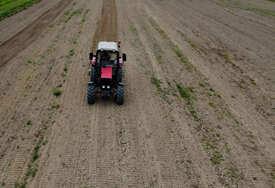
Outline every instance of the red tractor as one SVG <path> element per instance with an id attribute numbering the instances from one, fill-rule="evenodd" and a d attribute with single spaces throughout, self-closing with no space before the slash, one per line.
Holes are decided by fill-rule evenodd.
<path id="1" fill-rule="evenodd" d="M 88 89 L 87 94 L 88 104 L 94 104 L 96 100 L 96 94 L 99 93 L 105 99 L 113 97 L 115 101 L 118 105 L 122 105 L 124 102 L 124 83 L 122 82 L 123 72 L 123 64 L 126 60 L 126 54 L 123 53 L 121 58 L 119 49 L 120 47 L 120 42 L 99 42 L 97 48 L 96 54 L 90 53 L 89 59 L 91 63 L 90 76 L 90 81 L 88 84 Z"/>

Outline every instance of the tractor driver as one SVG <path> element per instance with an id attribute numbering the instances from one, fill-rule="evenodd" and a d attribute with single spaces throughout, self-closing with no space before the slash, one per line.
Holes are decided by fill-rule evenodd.
<path id="1" fill-rule="evenodd" d="M 117 56 L 116 53 L 115 53 L 108 51 L 103 51 L 101 55 L 100 56 L 100 61 L 102 62 L 103 66 L 109 65 L 107 64 L 114 65 L 112 64 L 116 65 L 117 62 L 116 59 Z"/>
<path id="2" fill-rule="evenodd" d="M 110 56 L 108 52 L 104 51 L 101 56 L 101 60 L 104 62 L 109 62 L 110 60 Z"/>

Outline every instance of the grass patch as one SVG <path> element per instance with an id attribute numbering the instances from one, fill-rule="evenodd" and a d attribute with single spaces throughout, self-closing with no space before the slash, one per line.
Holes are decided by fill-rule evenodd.
<path id="1" fill-rule="evenodd" d="M 177 83 L 176 86 L 179 93 L 182 98 L 186 101 L 187 105 L 187 107 L 193 118 L 193 119 L 201 124 L 201 121 L 197 114 L 197 113 L 193 105 L 192 99 L 193 99 L 195 98 L 191 96 L 191 92 L 192 94 L 194 91 L 192 87 L 183 88 L 181 85 Z"/>
<path id="2" fill-rule="evenodd" d="M 71 14 L 67 13 L 64 14 L 67 15 L 69 14 L 68 18 L 65 20 L 65 23 L 68 23 L 71 19 L 72 17 L 76 15 L 80 15 L 82 13 L 83 9 L 77 9 L 79 10 L 74 10 Z"/>
<path id="3" fill-rule="evenodd" d="M 199 85 L 201 87 L 205 87 L 205 84 L 202 82 L 200 82 Z"/>
<path id="4" fill-rule="evenodd" d="M 216 165 L 221 163 L 223 160 L 223 155 L 217 151 L 214 151 L 212 154 L 212 155 L 211 159 L 210 159 L 212 163 Z"/>
<path id="5" fill-rule="evenodd" d="M 27 64 L 34 65 L 38 64 L 37 63 L 37 62 L 30 60 L 29 61 L 28 59 Z"/>
<path id="6" fill-rule="evenodd" d="M 176 85 L 181 97 L 185 99 L 184 100 L 188 103 L 186 104 L 191 104 L 191 96 L 189 92 L 190 92 L 190 90 L 182 87 L 180 84 L 176 84 Z"/>
<path id="7" fill-rule="evenodd" d="M 180 62 L 184 64 L 187 71 L 192 71 L 190 70 L 194 69 L 193 65 L 192 65 L 187 57 L 182 53 L 180 49 L 168 36 L 165 32 L 165 31 L 161 29 L 159 25 L 151 18 L 149 20 L 153 28 L 160 34 L 163 39 L 167 40 L 169 45 L 173 51 L 180 60 Z"/>
<path id="8" fill-rule="evenodd" d="M 33 157 L 32 158 L 32 162 L 36 161 L 37 160 L 39 156 L 38 151 L 39 153 L 40 146 L 36 146 L 34 149 Z"/>
<path id="9" fill-rule="evenodd" d="M 37 168 L 32 168 L 31 175 L 32 177 L 36 177 L 35 176 L 38 170 Z"/>
<path id="10" fill-rule="evenodd" d="M 160 80 L 153 74 L 151 77 L 151 83 L 156 86 L 157 90 L 158 93 L 161 98 L 169 104 L 173 103 L 169 100 L 168 96 L 169 94 L 169 92 L 168 88 L 162 88 L 161 85 L 162 84 L 161 80 Z"/>
<path id="11" fill-rule="evenodd" d="M 129 28 L 130 32 L 134 33 L 136 36 L 137 32 L 137 29 L 133 26 L 132 26 Z"/>
<path id="12" fill-rule="evenodd" d="M 66 72 L 68 71 L 68 68 L 66 64 L 63 70 L 65 71 L 63 72 Z"/>
<path id="13" fill-rule="evenodd" d="M 53 90 L 53 94 L 57 97 L 61 95 L 62 93 L 63 92 L 59 89 L 54 88 L 56 89 Z"/>
<path id="14" fill-rule="evenodd" d="M 35 177 L 36 174 L 38 170 L 36 167 L 31 167 L 29 164 L 28 172 L 27 170 L 26 177 L 31 177 L 29 176 L 34 177 Z"/>
<path id="15" fill-rule="evenodd" d="M 56 109 L 59 109 L 61 105 L 58 103 L 54 104 L 53 103 L 52 108 Z"/>
<path id="16" fill-rule="evenodd" d="M 223 58 L 224 58 L 225 61 L 231 64 L 233 64 L 227 53 L 224 49 L 215 49 L 215 50 L 217 54 L 218 55 Z"/>
<path id="17" fill-rule="evenodd" d="M 69 53 L 69 57 L 70 55 L 71 57 L 75 55 L 75 53 L 74 49 L 71 49 Z"/>
<path id="18" fill-rule="evenodd" d="M 16 14 L 18 12 L 23 10 L 27 8 L 35 3 L 39 2 L 41 0 L 0 0 L 0 20 L 1 20 L 9 16 Z"/>
<path id="19" fill-rule="evenodd" d="M 226 0 L 228 1 L 226 2 L 230 2 L 235 8 L 238 8 L 244 10 L 253 12 L 263 15 L 271 16 L 275 16 L 275 11 L 268 9 L 251 8 L 247 8 L 242 6 L 239 1 Z M 275 2 L 275 0 L 265 0 L 271 2 Z"/>
<path id="20" fill-rule="evenodd" d="M 188 71 L 191 71 L 193 67 L 186 56 L 182 53 L 178 46 L 174 44 L 173 48 L 172 49 L 180 60 L 185 66 Z"/>
<path id="21" fill-rule="evenodd" d="M 215 108 L 217 106 L 212 102 L 207 103 L 210 105 L 208 106 L 212 106 L 210 107 Z"/>
<path id="22" fill-rule="evenodd" d="M 153 46 L 153 51 L 157 61 L 159 64 L 163 64 L 164 61 L 163 60 L 162 54 L 163 54 L 162 50 L 156 42 L 155 40 Z"/>
<path id="23" fill-rule="evenodd" d="M 232 167 L 228 169 L 228 172 L 231 178 L 238 178 L 240 175 L 239 170 L 237 168 L 233 167 Z"/>
<path id="24" fill-rule="evenodd" d="M 152 84 L 156 86 L 159 92 L 160 90 L 161 92 L 161 85 L 160 87 L 161 81 L 156 77 L 154 76 L 156 75 L 152 75 L 151 80 Z"/>
<path id="25" fill-rule="evenodd" d="M 76 43 L 77 45 L 77 39 L 73 39 L 72 43 L 75 45 Z"/>
<path id="26" fill-rule="evenodd" d="M 54 24 L 48 24 L 50 25 L 47 27 L 52 28 L 56 25 Z"/>
<path id="27" fill-rule="evenodd" d="M 32 125 L 32 121 L 30 120 L 29 120 L 25 123 L 28 125 Z"/>
<path id="28" fill-rule="evenodd" d="M 39 140 L 36 146 L 35 146 L 32 158 L 32 163 L 36 161 L 38 159 L 39 155 L 39 150 L 43 141 L 44 137 L 42 136 L 40 136 Z"/>
<path id="29" fill-rule="evenodd" d="M 35 177 L 38 170 L 37 166 L 33 164 L 35 163 L 34 162 L 38 159 L 39 155 L 39 150 L 41 146 L 43 143 L 44 136 L 42 135 L 41 134 L 39 140 L 34 149 L 31 161 L 29 165 L 28 166 L 27 172 L 26 172 L 23 183 L 18 183 L 18 182 L 14 184 L 14 187 L 17 188 L 25 188 L 27 184 L 28 180 L 29 177 L 33 177 L 33 178 Z"/>
<path id="30" fill-rule="evenodd" d="M 85 23 L 86 21 L 86 19 L 87 15 L 90 10 L 91 9 L 87 9 L 84 13 L 82 19 L 82 23 Z"/>
<path id="31" fill-rule="evenodd" d="M 27 182 L 20 183 L 16 182 L 14 186 L 16 188 L 26 188 L 26 186 Z"/>
<path id="32" fill-rule="evenodd" d="M 252 8 L 247 8 L 244 10 L 250 11 L 264 15 L 273 16 L 275 16 L 275 11 L 270 10 L 266 9 Z"/>

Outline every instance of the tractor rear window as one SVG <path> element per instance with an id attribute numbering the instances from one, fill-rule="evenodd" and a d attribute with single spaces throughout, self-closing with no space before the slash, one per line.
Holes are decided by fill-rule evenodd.
<path id="1" fill-rule="evenodd" d="M 99 52 L 98 55 L 98 61 L 114 61 L 114 63 L 117 59 L 117 54 L 116 52 L 108 51 L 102 51 L 104 52 Z"/>

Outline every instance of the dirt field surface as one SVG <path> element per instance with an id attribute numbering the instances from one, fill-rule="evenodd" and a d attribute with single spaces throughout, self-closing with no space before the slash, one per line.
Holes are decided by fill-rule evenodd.
<path id="1" fill-rule="evenodd" d="M 90 188 L 123 188 L 130 187 L 181 188 L 226 187 L 235 188 L 245 187 L 262 188 L 275 187 L 275 17 L 273 16 L 275 3 L 264 0 L 251 1 L 209 0 L 172 0 L 168 1 L 160 0 L 68 0 L 52 1 L 43 1 L 19 13 L 0 22 L 0 182 L 0 187 L 13 188 L 55 188 L 59 187 Z M 124 79 L 126 91 L 125 104 L 120 107 L 111 100 L 103 100 L 98 97 L 94 105 L 87 105 L 87 88 L 89 64 L 88 56 L 99 40 L 118 40 L 122 41 L 122 49 L 127 55 L 124 72 Z"/>
<path id="2" fill-rule="evenodd" d="M 32 19 L 27 19 L 26 23 L 25 22 L 26 26 L 12 37 L 9 39 L 3 42 L 0 47 L 0 56 L 1 62 L 0 66 L 4 65 L 7 62 L 11 59 L 18 53 L 27 47 L 35 40 L 36 40 L 45 27 L 47 27 L 51 22 L 67 5 L 67 4 L 71 2 L 71 0 L 65 0 L 61 1 L 57 4 L 46 11 L 44 9 L 48 7 L 43 7 L 36 11 L 34 12 L 38 12 L 40 13 L 44 11 L 44 13 L 31 23 Z M 22 20 L 18 21 L 20 19 L 15 20 L 11 18 L 11 19 L 10 23 L 8 20 L 8 27 L 5 27 L 5 23 L 0 26 L 4 29 L 0 32 L 2 33 L 3 31 L 3 37 L 5 37 L 4 40 L 10 36 L 6 35 L 11 33 L 9 32 L 14 32 L 18 31 L 18 30 L 17 26 L 14 30 L 13 23 L 16 27 L 17 23 L 19 23 L 19 26 L 21 21 Z M 20 18 L 28 17 L 26 18 L 33 18 L 31 17 L 35 15 L 28 15 L 28 13 L 33 13 L 28 11 L 23 13 L 22 14 Z M 30 22 L 28 26 L 27 23 Z M 11 29 L 11 31 L 8 30 Z"/>

